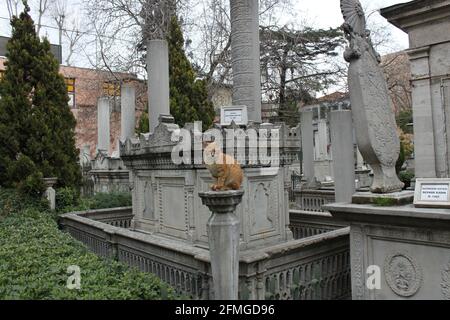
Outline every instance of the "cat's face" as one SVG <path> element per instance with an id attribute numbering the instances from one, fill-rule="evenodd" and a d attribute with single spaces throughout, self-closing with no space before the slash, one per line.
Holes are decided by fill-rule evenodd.
<path id="1" fill-rule="evenodd" d="M 218 163 L 219 157 L 221 151 L 220 149 L 215 142 L 205 142 L 203 143 L 204 149 L 204 161 L 206 165 L 213 165 Z"/>

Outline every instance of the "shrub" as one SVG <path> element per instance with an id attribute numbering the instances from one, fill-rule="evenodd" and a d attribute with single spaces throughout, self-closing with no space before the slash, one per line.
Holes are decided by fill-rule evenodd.
<path id="1" fill-rule="evenodd" d="M 19 212 L 15 212 L 0 222 L 0 299 L 92 299 L 96 300 L 111 299 L 144 299 L 148 300 L 161 299 L 171 299 L 175 297 L 173 290 L 153 275 L 140 272 L 115 261 L 104 260 L 89 252 L 80 242 L 76 241 L 69 235 L 58 230 L 57 225 L 50 215 L 32 208 Z M 81 290 L 71 290 L 66 287 L 68 277 L 67 268 L 73 265 L 79 266 L 81 271 Z"/>
<path id="2" fill-rule="evenodd" d="M 32 197 L 18 193 L 15 189 L 6 189 L 0 188 L 0 217 L 5 217 L 15 212 L 23 211 L 26 208 L 33 208 L 42 212 L 46 211 L 50 208 L 47 200 L 43 198 Z"/>
<path id="3" fill-rule="evenodd" d="M 406 170 L 399 173 L 399 178 L 405 185 L 405 189 L 410 187 L 411 186 L 411 182 L 414 178 L 415 177 L 415 173 L 414 172 L 410 170 Z"/>
<path id="4" fill-rule="evenodd" d="M 132 201 L 131 194 L 127 193 L 98 193 L 93 198 L 88 199 L 89 205 L 88 203 L 90 209 L 99 209 L 114 208 L 132 206 Z"/>
<path id="5" fill-rule="evenodd" d="M 67 212 L 67 208 L 72 208 L 78 206 L 80 203 L 80 195 L 79 191 L 73 188 L 67 187 L 63 188 L 61 188 L 56 190 L 56 210 L 60 212 L 62 211 Z"/>

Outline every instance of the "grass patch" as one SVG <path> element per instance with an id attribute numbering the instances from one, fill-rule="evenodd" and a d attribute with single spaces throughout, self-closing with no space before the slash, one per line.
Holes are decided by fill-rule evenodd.
<path id="1" fill-rule="evenodd" d="M 118 262 L 103 259 L 88 251 L 84 245 L 74 239 L 68 234 L 59 230 L 53 215 L 46 211 L 39 208 L 40 204 L 30 200 L 27 208 L 23 209 L 24 204 L 20 204 L 19 199 L 14 199 L 13 192 L 2 192 L 0 201 L 3 213 L 5 204 L 14 209 L 7 209 L 8 213 L 0 221 L 0 299 L 30 299 L 34 300 L 49 299 L 65 299 L 122 300 L 126 299 L 135 300 L 143 299 L 147 300 L 170 299 L 176 298 L 174 290 L 150 273 L 144 273 Z M 81 290 L 71 290 L 67 288 L 67 282 L 70 275 L 67 271 L 68 267 L 73 265 L 81 267 Z"/>
<path id="2" fill-rule="evenodd" d="M 395 199 L 389 198 L 385 198 L 379 197 L 381 198 L 375 198 L 373 201 L 373 202 L 375 206 L 384 207 L 394 206 L 398 204 L 397 203 Z"/>

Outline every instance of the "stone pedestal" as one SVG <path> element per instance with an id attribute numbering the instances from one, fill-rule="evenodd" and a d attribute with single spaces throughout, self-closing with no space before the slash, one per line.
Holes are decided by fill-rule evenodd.
<path id="1" fill-rule="evenodd" d="M 244 105 L 248 107 L 248 120 L 261 124 L 261 86 L 260 63 L 259 19 L 259 0 L 230 0 L 231 29 L 231 44 L 233 77 L 233 105 Z"/>
<path id="2" fill-rule="evenodd" d="M 170 114 L 169 89 L 169 64 L 168 45 L 166 40 L 149 40 L 147 44 L 147 58 L 148 78 L 149 124 L 150 132 L 154 132 L 154 131 L 158 124 L 159 116 Z"/>
<path id="3" fill-rule="evenodd" d="M 208 234 L 214 289 L 214 296 L 216 300 L 238 300 L 239 270 L 239 243 L 240 235 L 239 220 L 235 213 L 237 205 L 242 201 L 243 191 L 229 191 L 227 192 L 214 192 L 198 193 L 203 203 L 213 212 L 208 222 Z"/>
<path id="4" fill-rule="evenodd" d="M 97 127 L 98 133 L 97 150 L 105 151 L 109 155 L 110 145 L 110 103 L 109 98 L 105 97 L 103 97 L 98 100 Z"/>
<path id="5" fill-rule="evenodd" d="M 334 218 L 350 223 L 350 234 L 352 293 L 354 300 L 360 299 L 369 300 L 415 299 L 421 300 L 428 299 L 450 299 L 450 217 L 449 210 L 443 209 L 421 209 L 415 208 L 411 205 L 395 207 L 377 207 L 372 205 L 333 204 L 323 207 L 331 212 Z M 373 288 L 366 285 L 370 276 L 374 275 L 374 270 L 381 271 L 376 273 L 380 278 L 381 288 Z M 377 281 L 369 281 L 371 285 Z"/>

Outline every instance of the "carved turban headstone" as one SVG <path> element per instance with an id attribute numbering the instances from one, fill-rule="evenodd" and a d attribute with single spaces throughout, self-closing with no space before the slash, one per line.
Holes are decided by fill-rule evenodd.
<path id="1" fill-rule="evenodd" d="M 380 64 L 381 58 L 372 45 L 370 33 L 366 28 L 366 22 L 363 10 L 358 0 L 341 0 L 341 7 L 345 22 L 343 26 L 349 44 L 344 54 L 345 60 L 350 63 L 348 74 L 348 79 L 354 126 L 355 126 L 357 142 L 360 151 L 365 160 L 371 167 L 374 173 L 374 179 L 370 190 L 374 193 L 388 193 L 401 191 L 404 185 L 397 177 L 395 166 L 399 156 L 400 148 L 400 142 L 397 134 L 395 117 L 391 107 L 388 87 Z"/>

